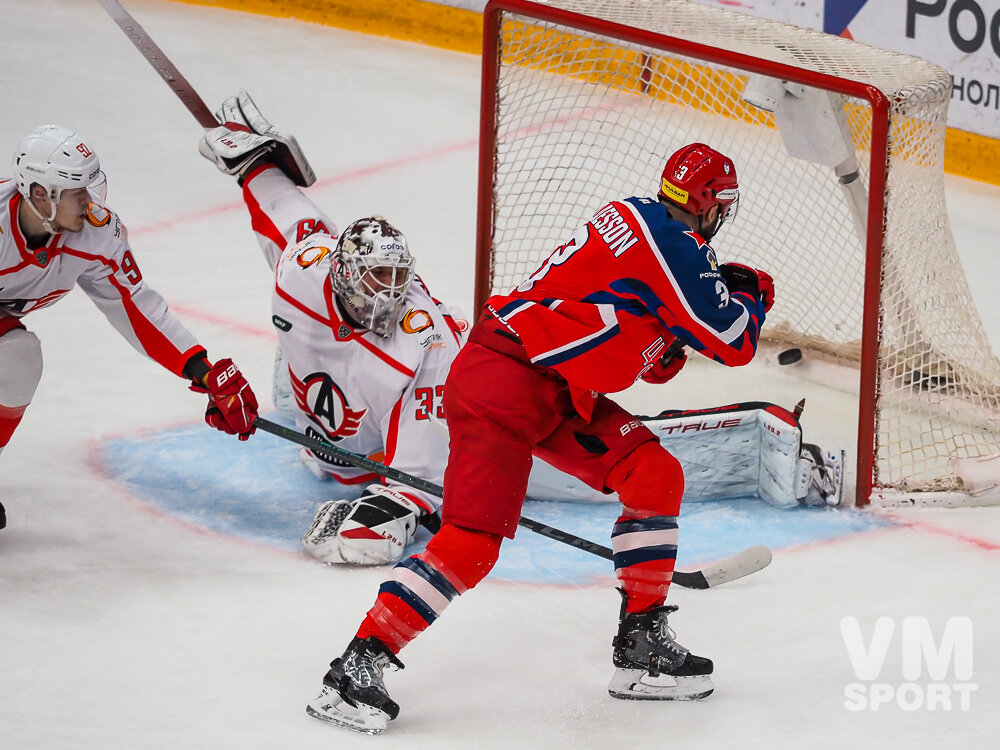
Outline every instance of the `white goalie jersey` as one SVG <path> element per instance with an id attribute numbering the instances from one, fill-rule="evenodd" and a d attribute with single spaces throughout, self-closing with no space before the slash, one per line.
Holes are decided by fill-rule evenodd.
<path id="1" fill-rule="evenodd" d="M 443 474 L 448 452 L 447 434 L 438 424 L 444 417 L 441 405 L 445 381 L 452 361 L 463 343 L 468 323 L 434 301 L 422 283 L 413 283 L 407 292 L 405 312 L 393 336 L 388 341 L 365 329 L 357 329 L 342 319 L 330 293 L 329 265 L 335 242 L 328 234 L 313 235 L 282 254 L 276 272 L 272 312 L 287 365 L 297 410 L 297 427 L 347 450 L 369 456 L 403 472 L 439 481 Z M 376 477 L 316 452 L 322 468 L 344 484 L 377 481 Z M 440 499 L 408 489 L 406 494 L 419 494 L 431 509 L 440 505 Z"/>
<path id="2" fill-rule="evenodd" d="M 333 298 L 330 275 L 331 252 L 336 248 L 336 225 L 279 170 L 266 168 L 250 174 L 244 182 L 244 197 L 262 250 L 275 271 L 271 319 L 278 333 L 284 371 L 276 374 L 276 382 L 287 376 L 294 399 L 296 426 L 301 431 L 334 443 L 345 450 L 371 457 L 395 469 L 440 483 L 447 460 L 448 440 L 441 403 L 445 382 L 451 363 L 464 343 L 469 325 L 460 312 L 435 301 L 418 277 L 407 291 L 405 310 L 393 335 L 388 340 L 344 320 Z M 379 481 L 378 477 L 320 453 L 313 454 L 320 470 L 343 484 L 360 485 Z M 433 511 L 440 506 L 440 499 L 409 488 L 396 487 Z"/>

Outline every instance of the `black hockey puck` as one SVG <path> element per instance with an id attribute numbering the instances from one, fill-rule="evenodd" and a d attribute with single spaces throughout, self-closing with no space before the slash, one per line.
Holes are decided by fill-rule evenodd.
<path id="1" fill-rule="evenodd" d="M 802 358 L 802 351 L 798 348 L 793 348 L 780 352 L 777 357 L 779 364 L 784 365 L 792 364 L 801 360 Z"/>

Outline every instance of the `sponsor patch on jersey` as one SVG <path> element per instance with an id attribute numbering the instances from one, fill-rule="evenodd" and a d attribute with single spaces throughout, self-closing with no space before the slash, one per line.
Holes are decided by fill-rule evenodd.
<path id="1" fill-rule="evenodd" d="M 420 342 L 421 347 L 428 351 L 447 348 L 447 342 L 444 340 L 442 335 L 437 333 L 433 333 Z"/>
<path id="2" fill-rule="evenodd" d="M 420 309 L 411 309 L 406 312 L 401 319 L 400 326 L 403 331 L 408 334 L 415 334 L 433 328 L 434 324 L 430 315 L 427 311 Z"/>
<path id="3" fill-rule="evenodd" d="M 322 245 L 306 245 L 297 252 L 296 261 L 299 266 L 303 268 L 307 268 L 319 263 L 331 252 L 330 248 Z"/>
<path id="4" fill-rule="evenodd" d="M 35 253 L 35 259 L 39 266 L 43 267 L 47 266 L 49 258 L 47 251 L 43 250 Z"/>
<path id="5" fill-rule="evenodd" d="M 292 323 L 284 319 L 277 315 L 272 315 L 272 322 L 275 327 L 285 332 L 289 331 L 292 327 Z"/>
<path id="6" fill-rule="evenodd" d="M 111 217 L 111 212 L 99 205 L 91 202 L 88 206 L 85 216 L 88 223 L 95 227 L 99 228 L 109 224 Z"/>
<path id="7" fill-rule="evenodd" d="M 666 178 L 662 178 L 661 183 L 661 191 L 664 195 L 681 204 L 687 204 L 689 197 L 688 191 L 683 190 L 669 182 Z"/>

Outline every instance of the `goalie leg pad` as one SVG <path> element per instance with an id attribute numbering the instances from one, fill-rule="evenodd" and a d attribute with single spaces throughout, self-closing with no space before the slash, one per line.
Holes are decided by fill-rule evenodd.
<path id="1" fill-rule="evenodd" d="M 225 174 L 236 175 L 241 183 L 251 166 L 261 159 L 277 166 L 299 187 L 308 187 L 316 181 L 315 174 L 295 138 L 277 131 L 263 116 L 247 92 L 241 90 L 236 96 L 226 99 L 216 116 L 222 125 L 206 132 L 199 143 L 199 152 Z"/>
<path id="2" fill-rule="evenodd" d="M 413 540 L 423 509 L 404 495 L 378 485 L 370 485 L 366 490 L 367 494 L 352 503 L 345 500 L 329 501 L 321 506 L 313 523 L 302 539 L 303 546 L 309 554 L 326 563 L 365 565 L 383 565 L 396 563 L 402 558 L 406 545 Z"/>
<path id="3" fill-rule="evenodd" d="M 288 365 L 281 345 L 276 346 L 272 384 L 272 400 L 279 413 L 292 418 L 299 413 L 295 400 Z"/>
<path id="4" fill-rule="evenodd" d="M 331 479 L 331 475 L 325 470 L 319 461 L 310 450 L 301 446 L 298 450 L 298 457 L 303 466 L 317 479 L 321 481 L 327 481 Z"/>

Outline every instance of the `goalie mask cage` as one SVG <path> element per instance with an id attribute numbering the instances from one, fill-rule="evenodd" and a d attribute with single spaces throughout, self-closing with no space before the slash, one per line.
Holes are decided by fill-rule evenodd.
<path id="1" fill-rule="evenodd" d="M 971 298 L 945 213 L 943 151 L 951 81 L 946 70 L 926 61 L 817 32 L 683 0 L 492 0 L 485 9 L 476 277 L 476 310 L 495 292 L 507 292 L 523 280 L 579 224 L 608 201 L 632 195 L 655 195 L 666 156 L 687 142 L 706 142 L 735 160 L 741 191 L 739 216 L 721 232 L 716 248 L 724 259 L 762 267 L 775 277 L 778 296 L 762 332 L 765 341 L 805 348 L 860 366 L 856 502 L 967 498 L 954 460 L 986 457 L 1000 452 L 1000 369 Z"/>

